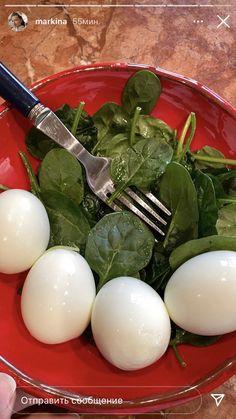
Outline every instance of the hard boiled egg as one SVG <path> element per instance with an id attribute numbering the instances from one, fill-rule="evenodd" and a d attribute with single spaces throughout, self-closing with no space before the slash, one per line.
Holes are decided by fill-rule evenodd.
<path id="1" fill-rule="evenodd" d="M 30 268 L 39 256 L 41 256 L 46 249 L 49 241 L 50 229 L 47 213 L 41 201 L 31 193 L 27 191 L 18 189 L 13 189 L 0 193 L 0 272 L 11 274 L 21 272 Z"/>
<path id="2" fill-rule="evenodd" d="M 99 350 L 102 354 L 110 363 L 123 370 L 135 370 L 146 367 L 159 359 L 167 349 L 170 338 L 170 322 L 168 314 L 164 304 L 159 295 L 149 285 L 138 279 L 130 277 L 119 277 L 111 280 L 101 288 L 95 299 L 92 314 L 92 318 L 91 322 L 94 339 Z"/>
<path id="3" fill-rule="evenodd" d="M 81 335 L 89 324 L 91 315 L 92 306 L 95 296 L 95 284 L 92 272 L 86 260 L 79 254 L 74 251 L 55 248 L 44 253 L 33 266 L 28 274 L 23 287 L 21 302 L 21 311 L 24 322 L 31 335 L 43 343 L 53 344 L 65 342 Z"/>
<path id="4" fill-rule="evenodd" d="M 224 334 L 236 330 L 236 252 L 230 251 L 211 251 L 197 256 L 187 261 L 176 270 L 170 279 L 165 290 L 164 300 L 170 316 L 175 323 L 182 328 L 190 332 L 201 335 L 215 335 Z"/>

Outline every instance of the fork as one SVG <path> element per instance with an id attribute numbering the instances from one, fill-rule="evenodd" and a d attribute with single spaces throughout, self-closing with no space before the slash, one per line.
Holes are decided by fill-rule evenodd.
<path id="1" fill-rule="evenodd" d="M 86 173 L 87 182 L 92 192 L 115 211 L 121 211 L 126 207 L 162 236 L 166 235 L 159 225 L 165 226 L 168 222 L 157 212 L 156 207 L 168 216 L 172 214 L 151 192 L 139 191 L 136 194 L 129 186 L 112 202 L 108 201 L 109 196 L 115 191 L 115 185 L 110 175 L 110 167 L 111 159 L 104 157 L 96 157 L 89 153 L 50 109 L 41 104 L 38 98 L 29 90 L 0 62 L 0 95 L 11 104 L 26 117 L 30 119 L 37 129 L 41 131 L 75 156 L 81 162 L 85 169 Z"/>

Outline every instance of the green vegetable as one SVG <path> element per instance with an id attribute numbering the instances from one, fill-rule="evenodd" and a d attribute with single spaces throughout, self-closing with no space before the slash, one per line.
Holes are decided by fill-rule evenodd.
<path id="1" fill-rule="evenodd" d="M 139 107 L 138 106 L 135 110 L 135 112 L 131 122 L 131 126 L 130 139 L 130 146 L 133 147 L 136 141 L 136 136 L 135 134 L 137 121 L 139 117 L 140 113 L 142 109 Z"/>
<path id="2" fill-rule="evenodd" d="M 139 272 L 136 272 L 131 275 L 130 276 L 137 279 L 141 279 Z"/>
<path id="3" fill-rule="evenodd" d="M 236 202 L 228 205 L 223 206 L 219 211 L 218 221 L 217 219 L 216 227 L 218 235 L 228 236 L 232 237 L 236 237 Z"/>
<path id="4" fill-rule="evenodd" d="M 141 188 L 146 189 L 150 188 L 152 184 L 154 184 L 158 178 L 164 171 L 167 165 L 171 160 L 173 152 L 173 148 L 167 144 L 165 140 L 139 140 L 134 146 L 134 147 L 127 150 L 119 156 L 114 158 L 111 165 L 111 176 L 117 186 L 115 193 L 112 196 L 112 201 L 117 196 L 128 186 L 131 185 Z"/>
<path id="5" fill-rule="evenodd" d="M 88 219 L 90 226 L 93 227 L 99 220 L 100 211 L 102 203 L 101 202 L 97 196 L 95 195 L 90 191 L 86 191 L 83 201 L 81 202 L 81 206 L 87 219 Z"/>
<path id="6" fill-rule="evenodd" d="M 211 179 L 214 187 L 216 199 L 217 199 L 217 203 L 218 207 L 220 207 L 226 204 L 233 203 L 235 203 L 236 201 L 236 197 L 233 196 L 226 193 L 224 187 L 225 187 L 224 183 L 224 179 L 222 182 L 221 175 L 218 175 L 207 172 L 207 174 Z"/>
<path id="7" fill-rule="evenodd" d="M 51 234 L 49 247 L 60 245 L 65 246 L 78 247 L 83 250 L 90 230 L 89 224 L 81 207 L 78 205 L 67 196 L 60 192 L 51 190 L 42 192 L 42 200 L 46 208 L 49 217 Z"/>
<path id="8" fill-rule="evenodd" d="M 223 186 L 218 176 L 212 174 L 208 172 L 207 171 L 207 175 L 211 178 L 213 185 L 215 193 L 215 195 L 217 200 L 221 198 L 226 197 L 225 190 L 224 192 Z"/>
<path id="9" fill-rule="evenodd" d="M 21 296 L 22 294 L 24 284 L 20 285 L 17 289 L 17 295 Z"/>
<path id="10" fill-rule="evenodd" d="M 98 130 L 98 141 L 93 150 L 97 154 L 110 157 L 113 157 L 125 151 L 138 140 L 146 138 L 150 139 L 157 138 L 157 140 L 162 139 L 166 139 L 167 143 L 174 139 L 174 131 L 164 122 L 148 115 L 139 115 L 141 108 L 138 108 L 138 114 L 136 112 L 136 117 L 131 120 L 127 113 L 118 105 L 109 101 L 99 109 L 93 116 L 94 122 Z"/>
<path id="11" fill-rule="evenodd" d="M 114 135 L 113 131 L 112 133 L 107 134 L 102 140 L 98 146 L 96 152 L 100 155 L 108 157 L 115 157 L 126 151 L 130 146 L 129 137 L 127 132 L 126 134 L 126 132 Z"/>
<path id="12" fill-rule="evenodd" d="M 77 132 L 78 127 L 80 119 L 81 118 L 83 109 L 85 102 L 80 102 L 79 106 L 77 107 L 76 112 L 71 129 L 71 133 L 75 136 Z"/>
<path id="13" fill-rule="evenodd" d="M 60 148 L 60 146 L 55 142 L 47 136 L 40 131 L 34 127 L 32 127 L 29 131 L 27 135 L 26 142 L 27 148 L 31 155 L 36 158 L 40 160 L 42 160 L 49 151 L 55 148 Z"/>
<path id="14" fill-rule="evenodd" d="M 168 142 L 170 142 L 174 140 L 174 130 L 168 126 L 165 122 L 157 118 L 147 115 L 140 115 L 138 119 L 136 124 L 136 128 L 135 132 L 139 135 L 144 138 L 151 139 L 155 138 L 160 139 L 164 139 Z"/>
<path id="15" fill-rule="evenodd" d="M 186 121 L 184 126 L 179 140 L 177 144 L 177 147 L 175 155 L 175 161 L 180 162 L 186 153 L 189 149 L 195 133 L 196 129 L 196 118 L 195 113 L 191 112 Z M 190 127 L 190 133 L 184 145 L 184 142 L 189 129 Z"/>
<path id="16" fill-rule="evenodd" d="M 57 245 L 57 246 L 50 247 L 50 248 L 45 251 L 48 252 L 49 252 L 56 249 L 61 249 L 65 250 L 74 251 L 78 253 L 80 253 L 80 249 L 78 247 L 72 246 Z"/>
<path id="17" fill-rule="evenodd" d="M 206 336 L 194 334 L 177 327 L 175 333 L 175 337 L 171 339 L 170 344 L 171 346 L 181 344 L 190 344 L 194 346 L 196 346 L 203 347 L 216 342 L 219 338 L 219 336 Z"/>
<path id="18" fill-rule="evenodd" d="M 104 137 L 104 135 L 108 132 L 111 127 L 124 130 L 128 127 L 129 121 L 129 117 L 123 109 L 117 104 L 113 102 L 106 102 L 93 116 L 92 118 L 96 127 L 98 131 L 98 140 Z"/>
<path id="19" fill-rule="evenodd" d="M 47 136 L 37 129 L 38 128 L 32 127 L 27 134 L 26 143 L 29 152 L 36 158 L 42 160 L 50 150 L 61 147 Z M 89 151 L 93 147 L 96 141 L 97 137 L 97 130 L 95 126 L 91 117 L 90 118 L 84 110 L 80 115 L 79 121 L 76 132 L 75 136 Z M 72 127 L 77 113 L 77 107 L 72 109 L 69 105 L 65 104 L 55 112 L 58 117 L 65 125 L 70 131 Z M 78 105 L 79 108 L 82 105 Z"/>
<path id="20" fill-rule="evenodd" d="M 199 219 L 197 196 L 196 190 L 190 175 L 186 169 L 181 164 L 173 162 L 168 165 L 160 183 L 160 198 L 172 212 L 171 221 L 164 242 L 164 246 L 169 252 L 177 246 L 198 236 L 198 217 Z"/>
<path id="21" fill-rule="evenodd" d="M 32 167 L 26 155 L 23 151 L 20 151 L 19 154 L 26 170 L 30 183 L 31 192 L 37 197 L 40 199 L 41 199 L 40 195 L 41 193 L 39 184 Z"/>
<path id="22" fill-rule="evenodd" d="M 232 159 L 226 159 L 223 154 L 218 150 L 214 148 L 209 146 L 206 146 L 196 152 L 191 154 L 193 159 L 195 160 L 195 164 L 196 168 L 203 170 L 207 169 L 216 168 L 222 168 L 226 165 L 236 165 L 236 160 Z"/>
<path id="23" fill-rule="evenodd" d="M 5 191 L 10 189 L 8 186 L 1 184 L 0 185 L 0 190 Z"/>
<path id="24" fill-rule="evenodd" d="M 198 228 L 199 232 L 199 237 L 209 236 L 212 235 L 217 234 L 216 227 L 216 223 L 218 216 L 218 207 L 216 199 L 214 186 L 211 179 L 208 175 L 204 173 L 199 170 L 197 170 L 195 174 L 194 183 L 197 191 L 199 214 L 199 224 Z"/>
<path id="25" fill-rule="evenodd" d="M 66 150 L 62 149 L 55 149 L 48 152 L 46 156 L 41 164 L 39 172 L 39 177 L 40 187 L 42 191 L 48 190 L 57 191 L 61 192 L 79 204 L 82 202 L 84 194 L 84 184 L 81 165 L 75 157 L 70 153 Z"/>
<path id="26" fill-rule="evenodd" d="M 146 225 L 137 217 L 134 214 L 127 212 L 109 214 L 102 218 L 90 231 L 86 245 L 85 253 L 85 257 L 90 266 L 99 276 L 98 290 L 110 279 L 124 275 L 130 275 L 144 268 L 150 261 L 154 244 L 154 237 Z"/>
<path id="27" fill-rule="evenodd" d="M 71 131 L 74 124 L 74 130 L 75 128 L 75 124 L 78 126 L 74 135 L 83 145 L 87 149 L 88 149 L 90 152 L 94 145 L 97 140 L 97 130 L 94 124 L 93 119 L 83 109 L 81 113 L 81 107 L 83 107 L 83 101 L 77 107 L 73 108 L 66 104 L 56 111 L 56 114 L 61 121 L 65 124 L 67 128 Z M 77 124 L 77 119 L 79 116 L 79 121 Z"/>
<path id="28" fill-rule="evenodd" d="M 232 178 L 228 186 L 228 193 L 229 195 L 235 197 L 236 199 L 236 176 Z"/>
<path id="29" fill-rule="evenodd" d="M 221 183 L 223 183 L 227 181 L 233 179 L 231 178 L 235 179 L 236 177 L 236 169 L 232 170 L 226 169 L 227 170 L 222 173 L 219 173 L 218 175 L 218 179 L 219 179 Z"/>
<path id="30" fill-rule="evenodd" d="M 173 270 L 177 269 L 178 267 L 191 258 L 200 254 L 211 251 L 220 250 L 229 250 L 236 251 L 236 241 L 234 237 L 231 237 L 214 235 L 212 236 L 206 237 L 194 240 L 189 241 L 176 248 L 171 254 L 169 259 L 170 265 Z"/>
<path id="31" fill-rule="evenodd" d="M 121 132 L 126 130 L 129 125 L 129 117 L 126 113 L 120 106 L 115 103 L 111 102 L 106 102 L 93 116 L 93 121 L 98 132 L 97 141 L 93 148 L 92 153 L 97 153 L 102 146 L 102 142 L 105 136 L 112 130 L 112 137 L 116 134 L 120 134 Z"/>
<path id="32" fill-rule="evenodd" d="M 133 115 L 137 107 L 141 108 L 141 114 L 147 114 L 151 113 L 160 95 L 161 91 L 161 85 L 159 79 L 155 74 L 150 71 L 146 70 L 142 70 L 137 72 L 131 77 L 130 77 L 125 86 L 122 95 L 122 104 L 123 108 L 129 115 Z"/>
<path id="33" fill-rule="evenodd" d="M 175 333 L 175 337 L 171 339 L 169 344 L 173 349 L 175 353 L 177 359 L 182 367 L 186 367 L 187 365 L 185 361 L 182 358 L 177 348 L 177 345 L 182 344 L 189 344 L 195 346 L 202 347 L 207 346 L 216 342 L 220 337 L 221 336 L 204 336 L 191 333 L 177 327 L 176 326 Z"/>
<path id="34" fill-rule="evenodd" d="M 233 197 L 236 197 L 236 170 L 229 170 L 229 171 L 225 173 L 218 176 L 219 181 L 222 183 L 223 187 L 223 188 L 227 194 Z"/>
<path id="35" fill-rule="evenodd" d="M 172 272 L 169 263 L 169 257 L 164 248 L 162 243 L 155 243 L 152 257 L 144 272 L 142 272 L 141 279 L 142 279 L 151 286 L 157 291 L 165 285 L 170 276 Z"/>

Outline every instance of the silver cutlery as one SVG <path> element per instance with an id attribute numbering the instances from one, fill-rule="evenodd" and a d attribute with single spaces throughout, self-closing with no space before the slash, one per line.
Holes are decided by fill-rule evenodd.
<path id="1" fill-rule="evenodd" d="M 20 111 L 23 115 L 31 120 L 35 127 L 71 153 L 78 159 L 85 168 L 87 181 L 90 188 L 100 199 L 111 207 L 115 211 L 121 211 L 125 207 L 134 213 L 153 229 L 164 237 L 165 233 L 160 226 L 166 226 L 167 222 L 163 217 L 165 213 L 168 217 L 172 214 L 151 192 L 137 191 L 137 193 L 129 187 L 116 198 L 112 203 L 108 199 L 115 190 L 115 185 L 110 176 L 110 167 L 111 159 L 103 157 L 96 157 L 89 153 L 50 109 L 41 104 L 38 98 L 29 90 L 0 62 L 0 95 Z M 159 215 L 158 210 L 163 214 Z"/>

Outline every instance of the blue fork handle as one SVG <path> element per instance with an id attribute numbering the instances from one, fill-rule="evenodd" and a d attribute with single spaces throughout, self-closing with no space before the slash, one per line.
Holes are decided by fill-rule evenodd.
<path id="1" fill-rule="evenodd" d="M 38 98 L 17 79 L 4 64 L 0 62 L 0 96 L 4 98 L 7 102 L 11 104 L 20 112 L 27 117 L 29 113 L 34 106 L 40 102 Z"/>

